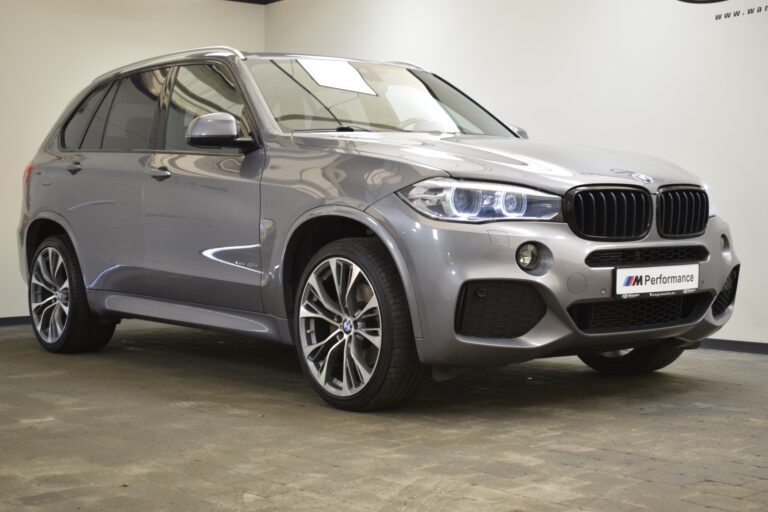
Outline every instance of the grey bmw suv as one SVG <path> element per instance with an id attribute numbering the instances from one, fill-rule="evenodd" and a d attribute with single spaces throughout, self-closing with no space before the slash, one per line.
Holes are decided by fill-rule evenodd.
<path id="1" fill-rule="evenodd" d="M 460 366 L 503 365 L 542 357 L 576 355 L 597 371 L 613 374 L 649 372 L 662 368 L 723 326 L 732 314 L 739 269 L 727 224 L 714 212 L 704 183 L 679 167 L 651 157 L 573 146 L 558 146 L 530 141 L 523 130 L 508 126 L 442 78 L 413 65 L 278 54 L 246 54 L 223 46 L 172 54 L 123 67 L 96 79 L 67 108 L 24 173 L 24 202 L 18 236 L 22 273 L 29 283 L 29 307 L 36 336 L 46 351 L 65 353 L 99 350 L 108 342 L 120 318 L 144 318 L 236 332 L 295 345 L 303 369 L 316 392 L 334 407 L 362 411 L 395 405 L 411 397 L 429 370 L 444 378 Z"/>

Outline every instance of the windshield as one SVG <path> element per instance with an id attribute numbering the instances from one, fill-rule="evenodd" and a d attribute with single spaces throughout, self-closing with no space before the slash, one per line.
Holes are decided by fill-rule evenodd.
<path id="1" fill-rule="evenodd" d="M 275 119 L 284 132 L 307 130 L 429 132 L 482 135 L 513 136 L 507 128 L 469 98 L 446 82 L 431 73 L 394 65 L 315 58 L 282 58 L 273 60 L 249 59 L 248 66 Z"/>

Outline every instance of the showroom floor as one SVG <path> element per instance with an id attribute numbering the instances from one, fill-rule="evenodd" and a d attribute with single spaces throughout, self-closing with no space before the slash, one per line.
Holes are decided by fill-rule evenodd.
<path id="1" fill-rule="evenodd" d="M 649 376 L 616 379 L 597 376 L 573 358 L 534 362 L 502 369 L 471 372 L 452 381 L 427 386 L 405 409 L 372 414 L 341 413 L 324 405 L 306 385 L 291 348 L 228 335 L 133 321 L 121 325 L 112 344 L 98 355 L 52 356 L 38 348 L 27 326 L 0 328 L 0 510 L 201 510 L 335 510 L 502 511 L 767 510 L 768 497 L 768 356 L 701 350 L 689 353 L 665 372 Z"/>

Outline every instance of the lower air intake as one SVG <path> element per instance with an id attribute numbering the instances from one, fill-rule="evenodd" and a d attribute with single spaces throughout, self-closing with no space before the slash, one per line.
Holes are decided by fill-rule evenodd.
<path id="1" fill-rule="evenodd" d="M 463 285 L 459 298 L 456 315 L 456 332 L 462 335 L 485 338 L 516 338 L 528 332 L 541 320 L 546 312 L 546 305 L 536 289 L 531 284 L 500 280 L 478 280 L 468 282 Z"/>
<path id="2" fill-rule="evenodd" d="M 729 306 L 734 302 L 735 298 L 739 275 L 740 266 L 736 266 L 730 273 L 722 289 L 715 299 L 712 308 L 713 315 L 716 317 L 723 315 Z"/>
<path id="3" fill-rule="evenodd" d="M 706 311 L 712 297 L 711 293 L 696 293 L 694 294 L 648 298 L 602 301 L 578 303 L 569 308 L 569 313 L 579 329 L 584 332 L 601 333 L 640 330 L 667 327 L 692 322 Z"/>

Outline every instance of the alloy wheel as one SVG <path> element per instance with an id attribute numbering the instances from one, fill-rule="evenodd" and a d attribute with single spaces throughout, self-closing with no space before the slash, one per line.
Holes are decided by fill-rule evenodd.
<path id="1" fill-rule="evenodd" d="M 369 279 L 360 267 L 350 260 L 339 257 L 331 257 L 320 262 L 311 272 L 302 292 L 299 315 L 299 331 L 302 353 L 312 378 L 329 393 L 338 397 L 352 396 L 362 390 L 370 381 L 376 368 L 381 350 L 382 336 L 381 313 L 376 295 Z"/>
<path id="2" fill-rule="evenodd" d="M 65 329 L 69 315 L 70 295 L 69 279 L 63 257 L 59 251 L 52 247 L 46 247 L 39 254 L 33 265 L 30 286 L 30 309 L 32 318 L 36 331 L 45 343 L 52 344 L 58 341 Z"/>

